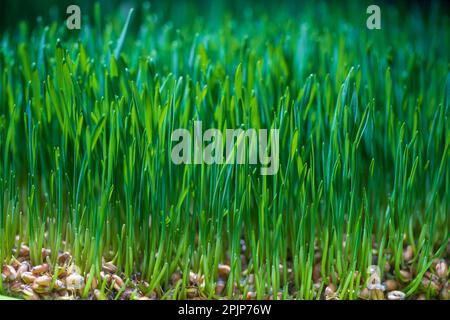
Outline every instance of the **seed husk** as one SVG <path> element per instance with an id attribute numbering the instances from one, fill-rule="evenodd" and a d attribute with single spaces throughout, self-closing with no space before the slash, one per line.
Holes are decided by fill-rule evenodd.
<path id="1" fill-rule="evenodd" d="M 187 288 L 186 291 L 188 298 L 192 299 L 198 296 L 198 289 L 194 287 L 189 287 L 191 288 Z"/>
<path id="2" fill-rule="evenodd" d="M 97 300 L 101 300 L 102 296 L 101 298 L 101 291 L 99 289 L 95 289 L 94 292 L 94 296 Z"/>
<path id="3" fill-rule="evenodd" d="M 368 288 L 363 288 L 365 289 L 361 290 L 360 297 L 361 299 L 368 300 L 370 297 L 370 292 Z"/>
<path id="4" fill-rule="evenodd" d="M 61 290 L 65 289 L 65 287 L 64 282 L 58 279 L 58 280 L 55 281 L 54 288 L 56 290 Z"/>
<path id="5" fill-rule="evenodd" d="M 247 300 L 251 300 L 256 299 L 257 295 L 256 292 L 248 291 L 250 292 L 247 292 L 246 298 Z"/>
<path id="6" fill-rule="evenodd" d="M 70 274 L 66 279 L 66 287 L 69 291 L 70 290 L 74 291 L 83 289 L 84 285 L 84 278 L 80 275 L 76 273 L 72 273 L 74 274 Z"/>
<path id="7" fill-rule="evenodd" d="M 114 283 L 114 289 L 118 291 L 124 286 L 124 281 L 120 277 L 116 275 L 112 275 L 112 279 Z"/>
<path id="8" fill-rule="evenodd" d="M 44 273 L 49 271 L 49 265 L 47 263 L 43 263 L 45 264 L 38 265 L 32 268 L 31 272 L 35 275 L 40 275 Z"/>
<path id="9" fill-rule="evenodd" d="M 378 275 L 372 275 L 369 279 L 367 286 L 367 287 L 369 290 L 376 289 L 381 289 L 380 286 L 380 279 Z"/>
<path id="10" fill-rule="evenodd" d="M 58 257 L 58 264 L 60 265 L 64 265 L 66 262 L 70 262 L 72 258 L 69 252 L 65 252 L 61 254 Z"/>
<path id="11" fill-rule="evenodd" d="M 216 295 L 221 295 L 223 291 L 223 290 L 225 287 L 225 282 L 223 280 L 219 279 L 216 284 L 215 291 Z"/>
<path id="12" fill-rule="evenodd" d="M 191 285 L 196 285 L 197 283 L 197 275 L 193 272 L 191 271 L 189 275 L 189 281 Z"/>
<path id="13" fill-rule="evenodd" d="M 22 295 L 25 300 L 40 300 L 39 295 L 34 292 L 31 287 L 27 286 L 22 290 Z"/>
<path id="14" fill-rule="evenodd" d="M 111 262 L 107 262 L 102 265 L 102 271 L 103 271 L 107 273 L 111 273 L 112 274 L 117 272 L 117 267 L 110 261 Z"/>
<path id="15" fill-rule="evenodd" d="M 402 291 L 398 291 L 396 290 L 388 293 L 387 298 L 388 296 L 388 300 L 404 300 L 404 299 L 406 295 Z"/>
<path id="16" fill-rule="evenodd" d="M 12 292 L 17 293 L 23 292 L 22 291 L 25 287 L 26 286 L 19 282 L 14 282 L 9 288 Z"/>
<path id="17" fill-rule="evenodd" d="M 39 286 L 46 287 L 50 287 L 50 286 L 52 282 L 52 278 L 48 276 L 44 275 L 44 276 L 37 277 L 34 281 L 34 284 L 37 284 Z"/>
<path id="18" fill-rule="evenodd" d="M 254 284 L 255 278 L 255 277 L 254 273 L 251 273 L 248 278 L 248 283 L 250 284 Z"/>
<path id="19" fill-rule="evenodd" d="M 335 285 L 331 283 L 325 289 L 324 294 L 326 299 L 329 300 L 334 299 L 336 296 L 336 287 Z"/>
<path id="20" fill-rule="evenodd" d="M 98 286 L 98 281 L 96 277 L 94 276 L 92 279 L 91 285 L 91 289 L 96 289 Z"/>
<path id="21" fill-rule="evenodd" d="M 19 267 L 18 266 L 17 272 L 17 276 L 18 278 L 21 277 L 22 274 L 29 271 L 30 270 L 30 266 L 28 262 L 24 261 L 24 263 L 23 261 Z"/>
<path id="22" fill-rule="evenodd" d="M 442 300 L 450 300 L 450 292 L 449 288 L 445 287 L 440 291 L 439 299 L 440 298 Z"/>
<path id="23" fill-rule="evenodd" d="M 35 283 L 33 283 L 31 287 L 34 292 L 39 293 L 49 293 L 51 290 L 52 289 L 48 286 L 40 286 L 39 284 Z"/>
<path id="24" fill-rule="evenodd" d="M 231 270 L 230 266 L 223 264 L 219 264 L 218 268 L 218 272 L 219 276 L 225 279 L 227 278 Z"/>
<path id="25" fill-rule="evenodd" d="M 368 281 L 367 287 L 369 290 L 376 289 L 380 289 L 379 286 L 381 282 L 380 276 L 378 272 L 378 267 L 374 265 L 373 264 L 370 268 L 370 275 Z"/>
<path id="26" fill-rule="evenodd" d="M 41 255 L 43 260 L 45 261 L 47 257 L 49 257 L 51 254 L 51 250 L 46 248 L 43 248 L 41 251 Z"/>
<path id="27" fill-rule="evenodd" d="M 402 278 L 406 281 L 410 281 L 412 278 L 412 276 L 410 272 L 406 270 L 400 270 L 400 274 Z"/>
<path id="28" fill-rule="evenodd" d="M 8 265 L 4 265 L 2 269 L 2 279 L 6 282 L 12 282 L 16 279 L 17 273 L 16 271 L 12 266 Z"/>
<path id="29" fill-rule="evenodd" d="M 201 277 L 197 277 L 197 284 L 200 288 L 204 288 L 205 284 L 205 280 L 204 282 L 205 278 L 204 275 L 199 276 Z"/>
<path id="30" fill-rule="evenodd" d="M 182 276 L 180 272 L 176 271 L 178 272 L 174 272 L 171 276 L 171 281 L 172 285 L 174 285 L 180 280 Z"/>
<path id="31" fill-rule="evenodd" d="M 398 284 L 397 281 L 389 279 L 385 281 L 384 285 L 387 291 L 393 291 L 397 289 L 398 288 Z"/>
<path id="32" fill-rule="evenodd" d="M 107 273 L 106 274 L 103 270 L 102 272 L 101 270 L 100 275 L 102 281 L 106 281 L 107 284 L 111 283 L 112 279 L 112 278 L 111 274 Z"/>
<path id="33" fill-rule="evenodd" d="M 316 263 L 313 270 L 313 281 L 317 283 L 322 276 L 321 271 L 322 267 L 320 263 Z"/>
<path id="34" fill-rule="evenodd" d="M 30 251 L 29 247 L 25 245 L 21 245 L 20 249 L 19 250 L 19 257 L 28 257 L 30 253 Z"/>
<path id="35" fill-rule="evenodd" d="M 439 283 L 436 278 L 432 277 L 432 279 L 426 278 L 428 277 L 423 277 L 421 281 L 422 286 L 423 286 L 425 289 L 430 288 L 433 290 L 438 291 L 441 289 L 441 285 Z"/>
<path id="36" fill-rule="evenodd" d="M 21 276 L 21 278 L 25 283 L 30 284 L 28 283 L 32 283 L 36 280 L 36 276 L 32 274 L 34 273 L 29 272 L 24 272 Z"/>
<path id="37" fill-rule="evenodd" d="M 436 272 L 439 278 L 446 278 L 448 274 L 448 266 L 446 262 L 442 260 L 436 264 Z"/>
<path id="38" fill-rule="evenodd" d="M 374 290 L 370 290 L 370 296 L 371 300 L 384 300 L 384 295 L 383 290 L 379 289 L 372 289 Z"/>
<path id="39" fill-rule="evenodd" d="M 387 260 L 384 267 L 384 271 L 386 272 L 390 272 L 391 268 L 391 266 L 389 262 Z"/>
<path id="40" fill-rule="evenodd" d="M 410 262 L 408 261 L 412 260 L 413 256 L 413 249 L 411 245 L 409 245 L 404 249 L 403 254 L 403 258 L 406 262 Z"/>
<path id="41" fill-rule="evenodd" d="M 132 296 L 133 295 L 133 291 L 130 289 L 125 289 L 121 295 L 121 299 L 126 300 L 130 300 L 130 299 Z"/>

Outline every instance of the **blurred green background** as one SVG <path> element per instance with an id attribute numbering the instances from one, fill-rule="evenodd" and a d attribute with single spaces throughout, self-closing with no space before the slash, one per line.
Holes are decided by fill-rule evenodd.
<path id="1" fill-rule="evenodd" d="M 300 13 L 304 7 L 316 7 L 317 13 L 323 15 L 327 15 L 322 6 L 315 1 L 287 0 L 267 1 L 241 0 L 192 0 L 188 1 L 178 0 L 149 1 L 129 0 L 105 0 L 100 2 L 103 14 L 107 14 L 120 9 L 126 17 L 129 7 L 133 7 L 138 11 L 145 5 L 149 5 L 157 11 L 163 13 L 163 18 L 182 19 L 187 19 L 193 15 L 206 17 L 210 20 L 219 20 L 224 14 L 229 13 L 236 16 L 247 13 L 251 10 L 257 13 L 265 13 L 269 14 L 275 10 L 282 9 L 294 14 Z M 59 19 L 63 24 L 67 17 L 66 8 L 72 4 L 80 6 L 83 18 L 92 17 L 93 8 L 96 1 L 86 0 L 5 0 L 3 4 L 3 10 L 0 10 L 0 31 L 13 28 L 21 21 L 25 20 L 32 25 L 42 18 L 46 25 Z M 384 10 L 394 10 L 406 15 L 411 10 L 423 14 L 426 19 L 429 15 L 430 7 L 434 11 L 448 16 L 448 1 L 400 1 L 346 0 L 337 4 L 341 8 L 343 20 L 350 15 L 358 14 L 359 10 L 355 12 L 355 5 L 362 8 L 372 4 L 377 4 Z M 366 18 L 363 12 L 362 19 Z"/>

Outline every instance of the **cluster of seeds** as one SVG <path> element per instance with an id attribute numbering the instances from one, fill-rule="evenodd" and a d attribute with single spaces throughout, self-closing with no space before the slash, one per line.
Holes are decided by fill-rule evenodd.
<path id="1" fill-rule="evenodd" d="M 53 265 L 49 262 L 49 258 L 51 251 L 48 249 L 42 249 L 42 261 L 48 261 L 38 265 L 32 266 L 30 262 L 29 249 L 26 245 L 21 245 L 17 259 L 14 256 L 9 263 L 2 266 L 2 280 L 6 285 L 7 289 L 14 295 L 23 297 L 25 299 L 34 300 L 50 298 L 63 299 L 68 299 L 77 295 L 84 287 L 84 277 L 79 274 L 79 268 L 75 265 L 71 263 L 71 255 L 66 252 L 59 254 L 57 264 Z"/>
<path id="2" fill-rule="evenodd" d="M 42 249 L 42 259 L 47 262 L 32 267 L 29 260 L 29 249 L 26 245 L 22 245 L 19 250 L 18 257 L 2 267 L 2 279 L 6 284 L 7 291 L 12 295 L 32 300 L 47 299 L 77 299 L 81 298 L 103 300 L 109 298 L 116 298 L 126 300 L 145 300 L 156 299 L 162 296 L 155 291 L 145 295 L 150 284 L 140 278 L 139 274 L 135 274 L 131 279 L 123 278 L 123 274 L 119 275 L 116 265 L 111 261 L 107 262 L 103 261 L 100 277 L 90 277 L 90 273 L 84 276 L 79 274 L 79 268 L 72 263 L 72 257 L 69 252 L 58 253 L 57 265 L 52 265 L 49 258 L 51 251 L 47 249 Z M 402 289 L 411 281 L 414 270 L 405 268 L 400 271 L 403 282 L 395 280 L 395 271 L 387 262 L 384 269 L 384 281 L 382 281 L 377 264 L 370 266 L 366 276 L 366 285 L 359 288 L 354 288 L 359 299 L 372 300 L 404 300 L 406 296 Z M 448 264 L 445 260 L 436 259 L 429 270 L 424 274 L 420 284 L 420 288 L 412 298 L 422 300 L 428 297 L 449 300 L 450 294 L 450 288 Z M 330 276 L 326 277 L 328 284 L 323 291 L 321 268 L 321 264 L 319 260 L 315 265 L 312 276 L 315 291 L 321 299 L 332 300 L 339 299 L 339 293 L 336 286 Z M 243 280 L 240 286 L 235 283 L 233 287 L 233 294 L 240 299 L 252 300 L 258 297 L 254 290 L 255 280 L 254 274 L 245 269 L 242 273 Z M 205 286 L 204 275 L 190 271 L 187 292 L 187 299 L 207 299 L 203 292 Z M 225 298 L 224 291 L 231 269 L 228 264 L 218 264 L 217 279 L 215 286 L 215 293 L 217 298 Z M 179 270 L 171 275 L 172 288 L 180 285 L 183 274 Z M 406 247 L 403 254 L 407 257 L 407 262 L 411 261 L 410 247 Z M 289 279 L 294 276 L 289 263 L 287 270 Z M 274 299 L 273 293 L 262 298 L 270 300 Z M 284 292 L 280 290 L 276 298 L 281 299 Z M 173 292 L 168 292 L 167 298 L 173 298 Z M 353 282 L 355 286 L 358 273 L 355 273 Z M 283 265 L 279 264 L 280 273 L 283 269 Z M 291 297 L 296 292 L 288 292 Z M 85 279 L 90 279 L 88 285 Z"/>
<path id="3" fill-rule="evenodd" d="M 125 299 L 147 299 L 137 288 L 137 282 L 131 282 L 127 287 L 122 279 L 118 274 L 116 266 L 111 262 L 105 262 L 102 266 L 99 279 L 89 274 L 84 276 L 80 274 L 80 268 L 73 263 L 71 254 L 67 252 L 59 253 L 56 264 L 52 264 L 50 260 L 51 249 L 42 249 L 42 257 L 43 263 L 38 265 L 32 266 L 29 259 L 29 248 L 25 245 L 21 245 L 19 252 L 18 257 L 11 260 L 9 264 L 2 265 L 2 280 L 6 285 L 6 290 L 14 296 L 21 297 L 28 300 L 51 299 L 73 299 L 86 298 L 105 299 L 108 295 L 119 294 L 120 298 Z M 99 290 L 99 284 L 103 284 L 103 291 Z"/>

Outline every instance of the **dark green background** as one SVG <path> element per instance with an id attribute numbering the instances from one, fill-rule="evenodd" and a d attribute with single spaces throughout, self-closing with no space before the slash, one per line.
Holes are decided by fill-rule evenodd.
<path id="1" fill-rule="evenodd" d="M 248 7 L 257 12 L 261 11 L 268 13 L 281 8 L 293 13 L 301 12 L 304 6 L 316 5 L 316 1 L 287 0 L 267 1 L 241 0 L 192 0 L 188 1 L 176 0 L 169 1 L 165 0 L 142 1 L 136 0 L 105 0 L 100 2 L 102 13 L 106 15 L 114 10 L 123 10 L 126 17 L 128 7 L 134 7 L 138 12 L 144 2 L 150 3 L 151 7 L 169 17 L 179 17 L 183 19 L 193 15 L 203 16 L 212 19 L 218 19 L 226 12 L 235 15 L 243 14 Z M 19 22 L 24 20 L 31 25 L 37 22 L 38 17 L 42 17 L 45 25 L 57 20 L 63 21 L 67 18 L 66 8 L 73 3 L 80 6 L 83 17 L 92 16 L 93 8 L 95 1 L 87 0 L 5 0 L 0 11 L 0 31 L 16 27 Z M 384 10 L 397 10 L 406 14 L 410 10 L 418 8 L 426 18 L 430 7 L 437 3 L 441 14 L 449 15 L 447 1 L 411 1 L 348 0 L 335 2 L 342 10 L 343 16 L 355 14 L 352 8 L 355 3 L 366 6 L 373 4 L 379 5 Z"/>

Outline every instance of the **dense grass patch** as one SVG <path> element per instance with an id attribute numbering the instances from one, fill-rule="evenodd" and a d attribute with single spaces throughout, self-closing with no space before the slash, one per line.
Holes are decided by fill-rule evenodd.
<path id="1" fill-rule="evenodd" d="M 448 264 L 450 194 L 449 49 L 449 20 L 436 5 L 425 16 L 416 11 L 383 10 L 382 30 L 367 30 L 365 7 L 357 5 L 342 7 L 322 3 L 293 12 L 281 6 L 276 11 L 257 6 L 239 13 L 222 7 L 202 17 L 195 15 L 195 5 L 182 14 L 139 5 L 135 11 L 119 11 L 103 16 L 101 4 L 84 13 L 81 31 L 69 31 L 63 21 L 38 21 L 37 25 L 22 23 L 1 33 L 0 41 L 0 261 L 8 263 L 18 257 L 21 244 L 29 246 L 30 265 L 46 263 L 56 270 L 62 252 L 68 251 L 87 287 L 78 296 L 91 297 L 89 286 L 98 278 L 105 262 L 111 260 L 125 282 L 137 277 L 146 284 L 135 290 L 157 298 L 205 297 L 318 299 L 327 298 L 355 299 L 361 296 L 373 274 L 374 266 L 379 266 L 380 281 L 394 280 L 407 297 L 448 297 L 447 271 L 438 273 L 440 261 Z M 280 169 L 275 176 L 261 176 L 258 165 L 176 165 L 171 162 L 171 133 L 178 128 L 192 129 L 194 120 L 201 120 L 204 128 L 280 129 Z M 120 298 L 121 289 L 104 281 L 98 285 L 102 297 Z M 0 285 L 0 293 L 10 287 L 6 275 Z M 43 261 L 42 248 L 51 248 Z M 59 273 L 52 271 L 53 287 Z"/>

